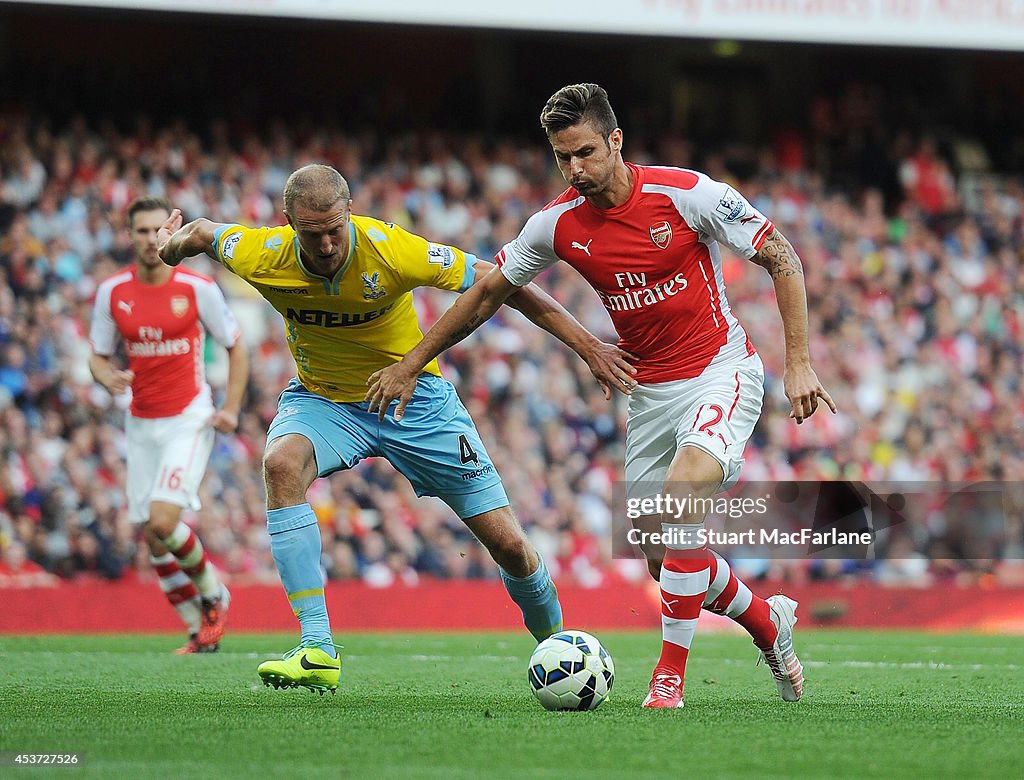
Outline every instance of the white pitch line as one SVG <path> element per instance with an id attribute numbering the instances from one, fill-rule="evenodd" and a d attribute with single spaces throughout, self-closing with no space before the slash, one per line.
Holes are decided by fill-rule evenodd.
<path id="1" fill-rule="evenodd" d="M 476 660 L 480 660 L 500 662 L 515 662 L 528 657 L 487 655 L 468 654 L 464 656 L 448 655 L 427 655 L 417 654 L 415 655 L 406 656 L 408 660 L 429 662 L 455 660 L 464 660 L 470 658 Z M 353 656 L 358 658 L 360 656 Z"/>
<path id="2" fill-rule="evenodd" d="M 941 671 L 969 670 L 973 671 L 995 669 L 1018 671 L 1023 670 L 1024 666 L 1013 664 L 954 664 L 930 661 L 903 662 L 859 661 L 854 660 L 832 661 L 822 661 L 801 659 L 802 665 L 806 667 L 817 668 L 840 667 L 851 668 L 910 669 Z M 716 662 L 728 665 L 746 665 L 750 662 L 733 659 L 722 659 Z"/>
<path id="3" fill-rule="evenodd" d="M 827 644 L 810 641 L 800 641 L 800 649 L 820 652 L 841 651 L 862 652 L 866 647 L 862 644 Z M 993 646 L 975 648 L 971 648 L 972 652 L 1004 654 L 1008 653 L 1017 654 L 1021 653 L 1022 646 L 1013 647 Z M 945 654 L 949 652 L 949 647 L 933 646 L 923 646 L 915 649 L 931 654 L 932 653 Z"/>
<path id="4" fill-rule="evenodd" d="M 1024 670 L 1024 665 L 984 663 L 960 664 L 928 661 L 891 662 L 850 660 L 828 661 L 802 659 L 803 666 L 813 668 L 843 667 L 849 668 L 908 669 L 912 670 L 951 671 L 962 670 L 977 671 L 993 669 L 1016 671 Z M 395 654 L 396 657 L 418 662 L 434 662 L 471 659 L 494 662 L 512 662 L 523 661 L 527 656 L 478 655 L 470 653 L 463 655 L 433 654 Z M 64 658 L 76 655 L 96 656 L 96 652 L 82 651 L 65 652 L 26 650 L 3 650 L 3 656 L 30 655 L 35 657 Z M 242 658 L 253 660 L 281 657 L 281 653 L 269 652 L 264 653 L 219 651 L 211 658 Z M 342 653 L 345 660 L 380 660 L 380 655 L 349 654 Z M 712 662 L 728 665 L 750 666 L 751 661 L 727 658 Z M 153 652 L 149 655 L 173 657 L 173 653 L 161 653 Z M 102 651 L 101 654 L 114 655 L 119 654 Z"/>
<path id="5" fill-rule="evenodd" d="M 905 669 L 946 670 L 974 670 L 999 669 L 1019 671 L 1024 667 L 1014 664 L 952 664 L 932 661 L 924 662 L 887 662 L 853 661 L 828 662 L 820 661 L 804 661 L 803 666 L 818 667 L 840 666 L 854 668 L 882 668 Z"/>

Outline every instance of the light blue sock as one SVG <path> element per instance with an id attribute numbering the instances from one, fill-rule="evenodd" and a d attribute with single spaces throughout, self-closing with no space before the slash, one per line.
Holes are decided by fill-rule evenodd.
<path id="1" fill-rule="evenodd" d="M 531 574 L 523 578 L 514 577 L 499 568 L 502 580 L 511 598 L 522 609 L 525 625 L 538 642 L 561 630 L 562 626 L 562 612 L 556 588 L 541 557 L 538 568 Z"/>
<path id="2" fill-rule="evenodd" d="M 291 606 L 301 625 L 301 642 L 302 646 L 317 645 L 331 656 L 336 657 L 326 605 L 321 567 L 321 539 L 316 517 L 310 505 L 306 503 L 267 511 L 267 522 L 271 543 L 271 551 Z"/>

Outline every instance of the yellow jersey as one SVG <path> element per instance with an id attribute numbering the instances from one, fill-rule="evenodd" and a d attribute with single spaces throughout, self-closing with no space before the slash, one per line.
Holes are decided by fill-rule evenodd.
<path id="1" fill-rule="evenodd" d="M 368 217 L 352 215 L 349 222 L 350 253 L 332 279 L 309 271 L 302 262 L 295 230 L 290 226 L 250 228 L 235 224 L 222 226 L 216 230 L 213 245 L 216 258 L 227 268 L 253 286 L 284 318 L 288 345 L 297 366 L 298 380 L 309 390 L 337 402 L 363 401 L 371 373 L 399 361 L 422 337 L 411 290 L 425 285 L 462 293 L 474 282 L 476 257 L 451 246 L 432 243 L 393 224 Z M 432 360 L 423 371 L 441 376 L 437 361 Z"/>

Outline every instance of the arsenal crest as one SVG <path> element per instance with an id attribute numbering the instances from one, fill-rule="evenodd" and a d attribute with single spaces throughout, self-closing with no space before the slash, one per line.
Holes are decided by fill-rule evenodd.
<path id="1" fill-rule="evenodd" d="M 187 297 L 179 295 L 171 297 L 170 304 L 172 313 L 177 317 L 182 317 L 189 311 L 189 302 Z"/>
<path id="2" fill-rule="evenodd" d="M 651 238 L 655 245 L 662 249 L 666 249 L 669 245 L 672 239 L 673 233 L 671 226 L 666 220 L 649 227 L 649 231 Z"/>

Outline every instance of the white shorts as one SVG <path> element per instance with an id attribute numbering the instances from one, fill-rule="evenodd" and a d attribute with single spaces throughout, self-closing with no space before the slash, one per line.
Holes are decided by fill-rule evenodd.
<path id="1" fill-rule="evenodd" d="M 200 508 L 198 492 L 213 446 L 214 430 L 209 423 L 214 410 L 208 393 L 200 393 L 183 412 L 173 417 L 153 418 L 140 418 L 128 415 L 126 423 L 127 457 L 127 491 L 129 518 L 132 522 L 141 523 L 148 521 L 150 502 L 158 501 L 196 510 Z"/>
<path id="2" fill-rule="evenodd" d="M 699 376 L 684 380 L 636 386 L 629 400 L 624 465 L 627 499 L 653 498 L 663 492 L 669 467 L 678 450 L 684 446 L 695 446 L 707 452 L 721 464 L 725 476 L 720 490 L 725 490 L 736 484 L 743 461 L 743 451 L 760 415 L 764 391 L 764 369 L 760 358 L 756 353 L 739 362 L 709 367 Z"/>

